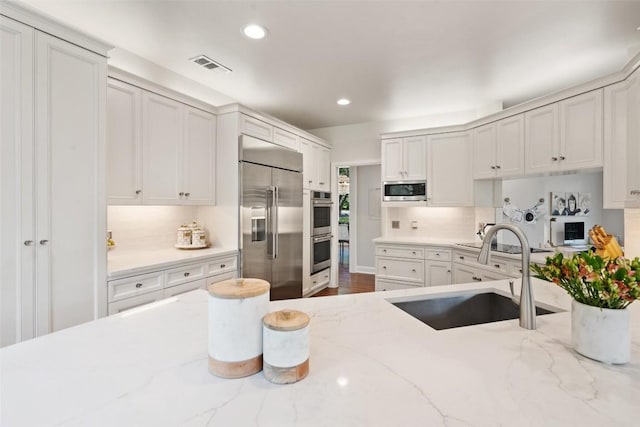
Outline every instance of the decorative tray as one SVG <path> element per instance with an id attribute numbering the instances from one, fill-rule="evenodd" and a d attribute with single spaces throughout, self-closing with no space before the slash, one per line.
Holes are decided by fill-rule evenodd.
<path id="1" fill-rule="evenodd" d="M 174 247 L 178 249 L 201 249 L 210 247 L 211 245 L 209 242 L 208 244 L 195 246 L 193 245 L 181 245 L 175 244 Z"/>

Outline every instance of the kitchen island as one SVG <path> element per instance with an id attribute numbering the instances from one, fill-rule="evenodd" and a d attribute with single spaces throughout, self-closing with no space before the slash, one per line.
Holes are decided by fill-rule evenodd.
<path id="1" fill-rule="evenodd" d="M 271 309 L 293 308 L 310 314 L 310 373 L 306 379 L 291 385 L 270 384 L 261 373 L 242 379 L 221 379 L 209 374 L 207 366 L 207 292 L 198 290 L 151 305 L 67 329 L 0 350 L 1 367 L 0 426 L 124 426 L 128 425 L 177 426 L 392 426 L 520 426 L 604 426 L 636 426 L 640 417 L 640 303 L 631 304 L 632 344 L 631 363 L 620 366 L 601 364 L 576 354 L 570 346 L 570 312 L 538 316 L 536 331 L 521 329 L 515 320 L 437 331 L 390 304 L 387 300 L 413 300 L 429 295 L 493 289 L 505 294 L 509 291 L 505 281 L 271 302 Z M 562 290 L 548 283 L 533 279 L 535 300 L 568 311 L 571 302 Z"/>

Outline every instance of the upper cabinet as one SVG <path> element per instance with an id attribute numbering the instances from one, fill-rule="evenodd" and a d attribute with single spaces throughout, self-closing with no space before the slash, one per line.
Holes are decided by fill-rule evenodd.
<path id="1" fill-rule="evenodd" d="M 625 202 L 625 207 L 632 208 L 640 208 L 640 169 L 638 166 L 640 163 L 640 69 L 637 69 L 629 79 L 629 94 L 627 120 L 627 162 L 626 167 L 627 180 L 626 190 L 627 198 Z"/>
<path id="2" fill-rule="evenodd" d="M 108 86 L 107 145 L 107 192 L 109 204 L 202 205 L 215 204 L 215 163 L 216 119 L 215 115 L 179 102 L 110 78 Z"/>
<path id="3" fill-rule="evenodd" d="M 299 137 L 293 133 L 279 128 L 274 126 L 273 131 L 274 129 L 273 141 L 274 143 L 299 152 Z"/>
<path id="4" fill-rule="evenodd" d="M 519 176 L 524 174 L 524 115 L 520 114 L 474 129 L 474 178 L 478 179 Z"/>
<path id="5" fill-rule="evenodd" d="M 628 117 L 630 110 L 632 80 L 629 79 L 604 88 L 604 149 L 603 172 L 603 208 L 608 209 L 623 209 L 629 196 L 627 192 L 627 141 L 629 122 Z"/>
<path id="6" fill-rule="evenodd" d="M 416 181 L 425 180 L 427 175 L 426 170 L 426 136 L 414 136 L 412 137 L 390 139 L 382 141 L 382 181 Z"/>
<path id="7" fill-rule="evenodd" d="M 535 109 L 525 113 L 525 121 L 526 135 L 525 142 L 526 172 L 530 174 L 594 168 L 601 167 L 603 160 L 603 89 L 598 89 L 550 105 Z"/>
<path id="8" fill-rule="evenodd" d="M 432 135 L 428 136 L 427 151 L 428 168 L 427 189 L 428 206 L 445 206 L 449 207 L 462 206 L 473 206 L 474 200 L 473 164 L 472 131 L 464 131 Z"/>
<path id="9" fill-rule="evenodd" d="M 299 149 L 303 156 L 303 188 L 312 190 L 323 191 L 330 191 L 330 149 L 319 144 L 313 142 L 304 138 L 300 138 L 299 145 Z"/>

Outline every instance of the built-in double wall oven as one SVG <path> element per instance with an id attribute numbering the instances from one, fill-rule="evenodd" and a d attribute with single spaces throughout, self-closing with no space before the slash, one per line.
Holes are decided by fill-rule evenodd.
<path id="1" fill-rule="evenodd" d="M 331 267 L 331 240 L 333 236 L 331 234 L 331 213 L 332 207 L 331 194 L 328 192 L 320 192 L 312 191 L 310 205 L 311 213 L 310 217 L 311 231 L 310 235 L 311 275 Z"/>

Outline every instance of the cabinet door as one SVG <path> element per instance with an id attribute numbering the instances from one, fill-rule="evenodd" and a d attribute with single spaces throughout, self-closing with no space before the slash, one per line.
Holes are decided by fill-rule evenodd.
<path id="1" fill-rule="evenodd" d="M 188 106 L 184 106 L 184 119 L 183 172 L 183 184 L 180 192 L 184 192 L 183 204 L 202 205 L 212 205 L 215 201 L 215 163 L 216 141 L 216 118 L 213 114 Z"/>
<path id="2" fill-rule="evenodd" d="M 524 115 L 522 114 L 516 116 L 507 118 L 497 122 L 497 136 L 496 163 L 497 175 L 501 177 L 508 177 L 524 175 Z"/>
<path id="3" fill-rule="evenodd" d="M 558 108 L 557 104 L 551 104 L 525 113 L 525 156 L 526 162 L 525 173 L 532 174 L 553 171 L 559 169 L 559 155 L 558 151 L 559 141 L 558 118 Z"/>
<path id="4" fill-rule="evenodd" d="M 494 178 L 496 175 L 496 156 L 495 154 L 497 141 L 496 138 L 496 125 L 494 123 L 482 126 L 474 130 L 474 179 L 479 179 Z"/>
<path id="5" fill-rule="evenodd" d="M 496 272 L 485 271 L 483 269 L 480 273 L 480 281 L 491 281 L 502 280 L 511 279 L 511 276 L 505 274 L 501 274 Z"/>
<path id="6" fill-rule="evenodd" d="M 298 136 L 288 131 L 275 127 L 274 126 L 273 139 L 274 143 L 296 151 L 298 151 L 299 145 L 298 140 Z"/>
<path id="7" fill-rule="evenodd" d="M 181 189 L 182 181 L 182 168 L 183 110 L 182 104 L 167 98 L 145 91 L 143 95 L 143 198 L 144 204 L 180 204 L 182 197 L 179 193 L 185 191 Z"/>
<path id="8" fill-rule="evenodd" d="M 328 148 L 321 146 L 317 146 L 317 171 L 318 189 L 322 191 L 330 191 L 330 176 L 331 168 L 330 155 L 330 151 Z"/>
<path id="9" fill-rule="evenodd" d="M 376 274 L 378 277 L 390 280 L 413 282 L 423 284 L 424 282 L 424 260 L 413 260 L 397 258 L 388 258 L 378 257 L 376 260 Z"/>
<path id="10" fill-rule="evenodd" d="M 317 186 L 317 182 L 315 181 L 317 173 L 317 160 L 315 156 L 316 152 L 314 150 L 315 144 L 308 140 L 301 138 L 299 147 L 303 157 L 303 188 L 308 189 L 314 188 Z"/>
<path id="11" fill-rule="evenodd" d="M 560 117 L 560 165 L 563 170 L 574 170 L 579 169 L 601 167 L 603 156 L 603 90 L 599 89 L 564 100 L 559 103 Z"/>
<path id="12" fill-rule="evenodd" d="M 409 289 L 415 289 L 421 287 L 421 284 L 416 284 L 397 282 L 389 281 L 381 279 L 376 278 L 375 283 L 375 291 L 387 291 Z"/>
<path id="13" fill-rule="evenodd" d="M 633 208 L 640 208 L 640 168 L 637 166 L 640 165 L 640 71 L 636 70 L 630 80 L 629 97 L 629 109 L 627 117 L 627 200 L 624 207 Z"/>
<path id="14" fill-rule="evenodd" d="M 36 32 L 36 112 L 37 230 L 37 268 L 38 334 L 47 333 L 88 321 L 97 317 L 96 307 L 103 303 L 106 312 L 106 215 L 104 197 L 105 163 L 104 123 L 106 100 L 106 58 L 43 33 Z"/>
<path id="15" fill-rule="evenodd" d="M 35 246 L 25 244 L 36 240 L 34 215 L 33 142 L 34 133 L 33 98 L 34 94 L 33 81 L 33 29 L 10 19 L 0 16 L 0 116 L 0 296 L 0 348 L 33 337 L 35 333 L 35 323 L 34 264 Z"/>
<path id="16" fill-rule="evenodd" d="M 629 104 L 629 95 L 630 81 L 626 80 L 606 87 L 604 91 L 604 127 L 603 190 L 603 209 L 624 209 L 627 196 L 627 139 Z"/>
<path id="17" fill-rule="evenodd" d="M 164 291 L 164 297 L 167 298 L 178 295 L 198 289 L 206 289 L 206 279 L 200 279 L 202 280 L 197 280 L 166 288 Z"/>
<path id="18" fill-rule="evenodd" d="M 452 283 L 452 279 L 451 262 L 435 261 L 427 261 L 425 265 L 426 273 L 425 286 L 432 286 L 449 285 Z"/>
<path id="19" fill-rule="evenodd" d="M 241 116 L 240 123 L 241 133 L 248 135 L 271 142 L 273 141 L 273 126 L 260 120 L 254 118 L 243 114 Z"/>
<path id="20" fill-rule="evenodd" d="M 401 138 L 395 138 L 397 139 L 383 140 L 381 144 L 382 150 L 382 181 L 400 181 L 404 180 L 403 151 L 403 143 Z"/>
<path id="21" fill-rule="evenodd" d="M 428 149 L 428 177 L 427 181 L 428 191 L 427 197 L 429 206 L 473 206 L 473 176 L 471 136 L 470 132 L 455 132 L 453 133 L 429 136 Z"/>
<path id="22" fill-rule="evenodd" d="M 453 266 L 453 283 L 456 284 L 472 283 L 472 282 L 481 280 L 476 274 L 476 272 L 474 268 L 454 263 Z"/>
<path id="23" fill-rule="evenodd" d="M 142 90 L 137 87 L 109 78 L 107 90 L 107 161 L 107 196 L 109 204 L 141 204 L 142 198 Z"/>
<path id="24" fill-rule="evenodd" d="M 405 180 L 426 180 L 426 138 L 422 136 L 403 138 L 403 152 L 404 176 Z"/>
<path id="25" fill-rule="evenodd" d="M 142 295 L 141 295 L 108 304 L 108 314 L 111 315 L 120 313 L 136 308 L 141 307 L 148 304 L 159 301 L 165 298 L 165 290 L 160 290 Z"/>

